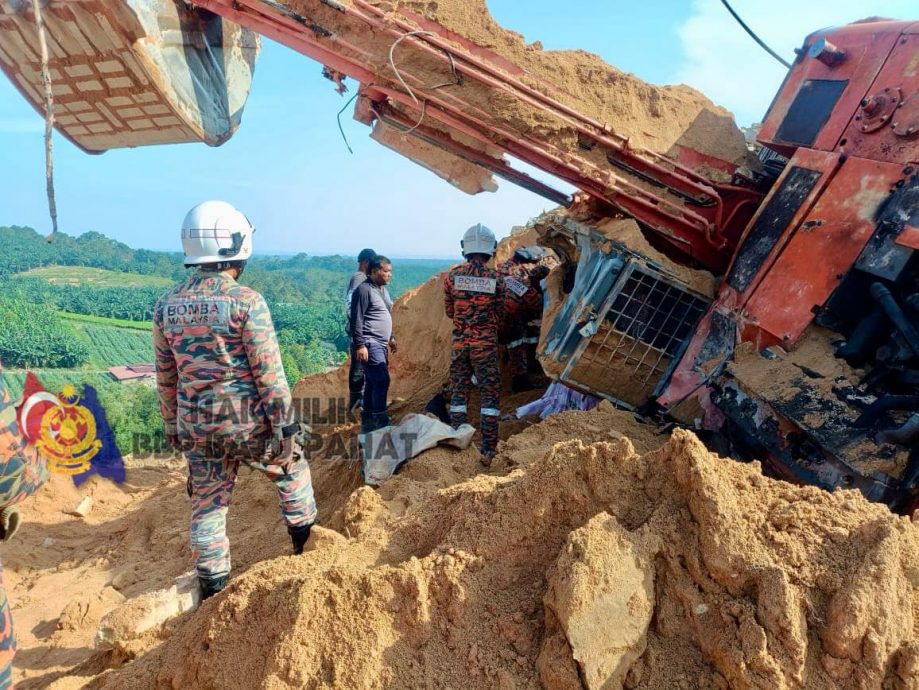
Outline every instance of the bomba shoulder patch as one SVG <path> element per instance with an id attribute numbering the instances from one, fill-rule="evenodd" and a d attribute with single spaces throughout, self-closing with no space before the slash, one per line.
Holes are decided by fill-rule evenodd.
<path id="1" fill-rule="evenodd" d="M 463 275 L 455 275 L 453 278 L 454 289 L 458 291 L 464 291 L 488 294 L 496 294 L 496 289 L 497 281 L 493 278 Z"/>
<path id="2" fill-rule="evenodd" d="M 529 290 L 528 286 L 521 281 L 511 276 L 507 276 L 505 279 L 505 284 L 509 290 L 519 297 L 523 296 Z"/>
<path id="3" fill-rule="evenodd" d="M 198 298 L 190 296 L 172 298 L 161 306 L 163 326 L 167 328 L 180 328 L 188 326 L 205 326 L 228 325 L 230 316 L 230 299 L 217 297 L 209 298 Z"/>

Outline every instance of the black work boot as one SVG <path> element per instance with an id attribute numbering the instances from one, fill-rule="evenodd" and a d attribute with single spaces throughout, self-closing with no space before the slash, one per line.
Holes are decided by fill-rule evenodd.
<path id="1" fill-rule="evenodd" d="M 199 585 L 201 590 L 201 597 L 202 601 L 207 599 L 221 591 L 227 586 L 229 575 L 227 574 L 222 576 L 210 577 L 198 576 Z"/>
<path id="2" fill-rule="evenodd" d="M 387 412 L 380 413 L 373 414 L 373 429 L 374 431 L 391 425 L 391 418 Z"/>
<path id="3" fill-rule="evenodd" d="M 374 416 L 372 413 L 365 411 L 362 407 L 361 416 L 361 433 L 364 434 L 371 432 L 374 430 L 373 426 Z"/>
<path id="4" fill-rule="evenodd" d="M 450 421 L 446 399 L 442 393 L 438 393 L 426 404 L 425 411 L 433 414 L 442 422 L 449 425 Z"/>
<path id="5" fill-rule="evenodd" d="M 295 555 L 299 555 L 303 553 L 304 548 L 309 538 L 312 524 L 307 524 L 294 527 L 288 526 L 287 530 L 291 538 L 293 546 L 293 551 Z"/>
<path id="6" fill-rule="evenodd" d="M 533 390 L 535 387 L 528 374 L 519 374 L 512 377 L 511 388 L 512 392 L 520 392 Z"/>
<path id="7" fill-rule="evenodd" d="M 348 410 L 349 414 L 356 414 L 358 409 L 362 409 L 363 405 L 363 392 L 352 392 L 350 395 Z"/>

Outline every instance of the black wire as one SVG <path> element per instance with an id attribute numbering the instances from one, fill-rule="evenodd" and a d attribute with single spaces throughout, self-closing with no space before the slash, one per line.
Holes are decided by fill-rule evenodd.
<path id="1" fill-rule="evenodd" d="M 337 113 L 337 117 L 338 127 L 345 144 L 348 149 L 350 154 L 354 153 L 350 146 L 341 122 L 341 116 L 345 109 L 356 99 L 359 94 L 356 92 L 344 105 Z"/>
<path id="2" fill-rule="evenodd" d="M 765 50 L 778 61 L 786 67 L 786 68 L 791 69 L 792 65 L 781 57 L 774 51 L 754 33 L 738 15 L 730 5 L 727 0 L 720 0 L 734 18 L 751 37 Z"/>

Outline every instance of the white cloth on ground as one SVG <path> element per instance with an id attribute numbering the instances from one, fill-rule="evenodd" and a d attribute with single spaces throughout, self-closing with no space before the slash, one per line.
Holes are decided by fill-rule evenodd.
<path id="1" fill-rule="evenodd" d="M 443 444 L 462 449 L 468 448 L 476 429 L 466 423 L 455 429 L 437 419 L 421 414 L 412 413 L 405 416 L 398 424 L 385 427 L 358 437 L 361 446 L 363 458 L 363 474 L 366 484 L 378 485 L 392 476 L 398 467 L 406 461 L 439 444 Z"/>
<path id="2" fill-rule="evenodd" d="M 550 385 L 541 398 L 518 408 L 515 415 L 520 418 L 538 413 L 541 419 L 558 412 L 569 410 L 590 410 L 600 402 L 598 398 L 578 392 L 557 381 Z"/>

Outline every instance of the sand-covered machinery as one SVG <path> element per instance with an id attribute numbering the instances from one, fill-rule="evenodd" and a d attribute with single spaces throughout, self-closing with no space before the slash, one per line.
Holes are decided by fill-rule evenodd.
<path id="1" fill-rule="evenodd" d="M 493 190 L 495 175 L 519 184 L 568 209 L 536 224 L 544 239 L 568 260 L 549 280 L 557 302 L 545 320 L 541 357 L 547 371 L 575 386 L 630 407 L 719 430 L 789 478 L 826 487 L 855 486 L 874 499 L 906 505 L 919 475 L 919 418 L 910 416 L 919 406 L 919 275 L 913 255 L 919 243 L 919 24 L 874 19 L 807 35 L 761 127 L 753 156 L 730 114 L 687 87 L 652 87 L 582 51 L 549 52 L 496 25 L 481 0 L 273 0 L 123 1 L 52 0 L 44 3 L 52 46 L 58 128 L 86 150 L 192 140 L 220 143 L 238 126 L 260 34 L 316 59 L 340 92 L 356 83 L 354 117 L 372 128 L 372 137 L 470 193 Z M 0 5 L 0 66 L 39 110 L 42 104 L 29 6 L 24 0 L 1 0 Z M 580 189 L 576 196 L 527 173 L 520 160 Z"/>

